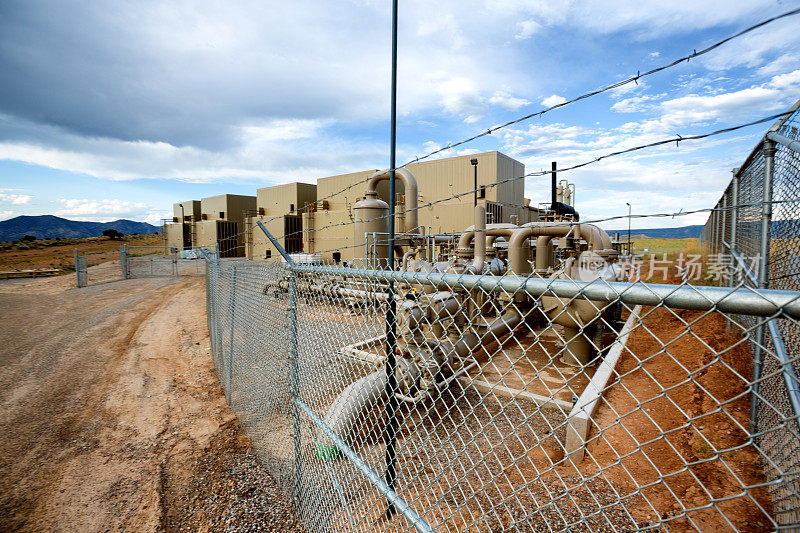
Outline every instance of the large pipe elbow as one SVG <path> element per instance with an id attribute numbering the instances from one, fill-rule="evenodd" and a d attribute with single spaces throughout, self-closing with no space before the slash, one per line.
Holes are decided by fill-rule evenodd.
<path id="1" fill-rule="evenodd" d="M 405 206 L 405 219 L 406 223 L 404 229 L 406 233 L 419 233 L 418 214 L 418 185 L 415 176 L 407 168 L 399 168 L 395 170 L 395 176 L 399 178 L 403 182 L 406 201 Z M 382 170 L 375 173 L 368 179 L 366 195 L 377 195 L 377 189 L 379 182 L 390 179 L 390 170 Z M 394 202 L 394 198 L 389 200 Z"/>

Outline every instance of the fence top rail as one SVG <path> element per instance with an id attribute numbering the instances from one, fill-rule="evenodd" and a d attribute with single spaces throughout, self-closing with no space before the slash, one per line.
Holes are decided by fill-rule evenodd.
<path id="1" fill-rule="evenodd" d="M 302 265 L 287 265 L 288 269 L 298 273 L 329 275 L 381 281 L 402 281 L 450 288 L 459 287 L 466 289 L 503 290 L 509 293 L 525 292 L 533 296 L 553 295 L 565 298 L 584 297 L 593 300 L 610 302 L 618 300 L 626 304 L 652 306 L 663 305 L 674 309 L 707 310 L 715 309 L 722 312 L 754 316 L 783 316 L 800 319 L 800 292 L 784 290 L 685 285 L 663 284 L 651 284 L 640 282 L 583 281 L 566 279 L 551 279 L 508 276 L 469 275 L 357 269 Z"/>
<path id="2" fill-rule="evenodd" d="M 766 137 L 796 152 L 800 153 L 800 141 L 794 140 L 778 133 L 774 132 L 769 132 Z"/>
<path id="3" fill-rule="evenodd" d="M 773 124 L 766 135 L 759 140 L 743 163 L 738 168 L 736 175 L 739 176 L 744 172 L 756 156 L 763 148 L 763 140 L 769 137 L 769 133 L 777 132 L 784 124 L 791 117 L 800 109 L 800 100 L 798 100 L 789 111 L 791 114 L 784 115 Z"/>

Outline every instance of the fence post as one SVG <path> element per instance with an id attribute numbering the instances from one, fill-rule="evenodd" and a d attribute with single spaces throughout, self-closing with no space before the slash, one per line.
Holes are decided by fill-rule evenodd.
<path id="1" fill-rule="evenodd" d="M 128 279 L 127 259 L 127 255 L 126 246 L 128 245 L 123 245 L 119 247 L 120 255 L 120 259 L 122 274 L 122 280 Z"/>
<path id="2" fill-rule="evenodd" d="M 290 380 L 291 392 L 293 399 L 294 420 L 293 425 L 294 458 L 293 467 L 293 475 L 294 495 L 296 503 L 300 506 L 302 484 L 301 475 L 301 447 L 300 408 L 297 402 L 300 398 L 299 367 L 299 350 L 298 341 L 296 273 L 291 270 L 290 285 L 290 305 L 289 309 L 290 321 L 290 361 L 291 369 Z"/>
<path id="3" fill-rule="evenodd" d="M 732 254 L 738 252 L 737 247 L 737 236 L 739 193 L 739 167 L 732 170 L 733 175 L 731 185 L 731 202 L 732 208 L 730 212 L 730 250 Z M 733 285 L 740 283 L 738 273 L 741 268 L 736 268 L 733 281 Z"/>
<path id="4" fill-rule="evenodd" d="M 229 336 L 229 356 L 226 371 L 227 382 L 226 393 L 229 405 L 231 405 L 232 397 L 233 372 L 234 356 L 234 348 L 235 306 L 236 301 L 235 297 L 236 293 L 236 266 L 232 265 L 232 271 L 231 284 L 230 288 L 231 292 L 229 314 L 230 333 Z"/>
<path id="5" fill-rule="evenodd" d="M 76 284 L 77 288 L 81 288 L 81 284 L 80 271 L 78 252 L 77 248 L 76 247 L 74 250 L 74 258 L 76 277 Z"/>
<path id="6" fill-rule="evenodd" d="M 299 355 L 297 314 L 297 295 L 295 263 L 292 258 L 259 219 L 256 223 L 286 262 L 286 267 L 290 272 L 290 287 L 289 291 L 290 305 L 288 309 L 290 322 L 290 384 L 294 414 L 293 431 L 294 452 L 293 471 L 294 497 L 299 508 L 301 495 L 301 433 L 300 424 L 301 410 L 300 406 Z"/>
<path id="7" fill-rule="evenodd" d="M 774 158 L 776 151 L 775 142 L 765 138 L 763 150 L 765 160 L 761 225 L 761 235 L 757 281 L 759 289 L 767 288 L 769 284 L 769 262 L 772 207 L 772 185 L 774 170 Z M 763 347 L 765 340 L 765 327 L 763 323 L 756 327 L 756 340 L 754 350 L 753 375 L 753 382 L 751 392 L 750 433 L 755 434 L 758 429 L 758 418 L 760 383 L 763 364 Z"/>

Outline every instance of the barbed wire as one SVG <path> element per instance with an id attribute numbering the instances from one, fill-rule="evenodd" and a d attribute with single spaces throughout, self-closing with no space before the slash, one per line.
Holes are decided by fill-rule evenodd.
<path id="1" fill-rule="evenodd" d="M 781 200 L 775 200 L 767 202 L 762 201 L 733 205 L 725 207 L 703 208 L 685 211 L 652 213 L 624 215 L 617 215 L 581 221 L 564 221 L 556 224 L 566 226 L 579 226 L 585 224 L 598 224 L 618 220 L 638 219 L 661 218 L 671 218 L 696 214 L 727 211 L 731 211 L 740 209 L 760 207 L 765 204 L 777 205 L 777 204 L 800 203 L 800 197 L 796 197 L 791 199 Z M 363 243 L 356 245 L 345 246 L 316 251 L 308 252 L 314 254 L 321 254 L 355 248 L 362 248 L 368 244 L 369 246 L 387 244 L 390 240 L 388 237 L 384 239 L 377 239 L 368 243 Z M 269 240 L 253 244 L 270 244 Z M 460 231 L 451 234 L 456 236 L 460 235 Z"/>
<path id="2" fill-rule="evenodd" d="M 428 153 L 422 156 L 418 156 L 397 168 L 402 168 L 409 164 L 418 162 L 437 154 L 471 142 L 485 136 L 490 135 L 497 131 L 532 118 L 543 115 L 551 111 L 571 104 L 587 98 L 613 90 L 630 83 L 638 84 L 638 80 L 673 67 L 677 65 L 708 53 L 733 40 L 762 27 L 781 19 L 800 13 L 800 7 L 762 21 L 736 33 L 699 51 L 695 50 L 691 53 L 672 62 L 642 73 L 638 71 L 636 75 L 593 91 L 588 92 L 547 108 L 518 118 L 488 129 L 471 137 L 455 143 L 448 143 L 448 145 Z"/>
<path id="3" fill-rule="evenodd" d="M 698 140 L 727 133 L 780 118 L 792 114 L 791 110 L 746 123 L 721 129 L 706 133 L 686 136 L 677 135 L 673 137 L 620 150 L 614 151 L 574 165 L 558 169 L 559 173 L 579 169 L 606 159 L 658 146 L 674 143 L 678 144 L 683 141 Z M 394 215 L 401 215 L 472 194 L 480 189 L 471 189 L 434 201 L 425 203 L 416 207 L 397 212 Z M 521 179 L 549 175 L 551 171 L 540 170 L 527 173 L 522 175 L 504 179 L 484 186 L 488 189 Z M 283 239 L 308 233 L 312 231 L 315 233 L 330 228 L 354 225 L 357 221 L 347 221 L 327 225 L 313 230 L 302 230 L 277 236 L 276 239 Z M 389 214 L 364 220 L 358 222 L 370 222 L 389 218 Z"/>
<path id="4" fill-rule="evenodd" d="M 799 8 L 762 21 L 705 48 L 683 57 L 672 62 L 614 83 L 597 90 L 588 92 L 540 111 L 532 113 L 489 129 L 481 133 L 456 143 L 450 143 L 446 146 L 431 152 L 422 156 L 418 156 L 395 169 L 403 168 L 409 165 L 426 159 L 436 154 L 470 142 L 512 125 L 546 113 L 596 95 L 601 94 L 630 83 L 638 83 L 638 80 L 661 71 L 666 70 L 691 59 L 708 53 L 732 40 L 778 20 L 800 13 Z M 315 203 L 331 199 L 369 181 L 373 175 L 370 175 L 362 180 L 350 184 L 342 189 L 316 200 Z M 285 213 L 262 220 L 262 222 L 267 223 L 283 217 Z"/>

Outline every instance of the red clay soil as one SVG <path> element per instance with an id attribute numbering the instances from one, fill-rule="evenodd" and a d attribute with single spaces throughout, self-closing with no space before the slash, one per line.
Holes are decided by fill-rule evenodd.
<path id="1" fill-rule="evenodd" d="M 617 381 L 605 395 L 595 417 L 596 424 L 590 436 L 594 441 L 587 446 L 584 474 L 599 472 L 623 494 L 634 494 L 625 505 L 637 509 L 634 517 L 640 525 L 661 520 L 669 530 L 727 531 L 732 530 L 765 531 L 772 529 L 765 513 L 770 513 L 769 499 L 764 488 L 742 489 L 764 482 L 760 456 L 746 438 L 750 400 L 745 390 L 746 377 L 751 375 L 751 354 L 737 333 L 726 330 L 726 319 L 718 313 L 706 315 L 696 311 L 672 311 L 660 308 L 643 310 L 644 326 L 635 328 L 628 342 L 628 349 L 616 368 Z"/>

